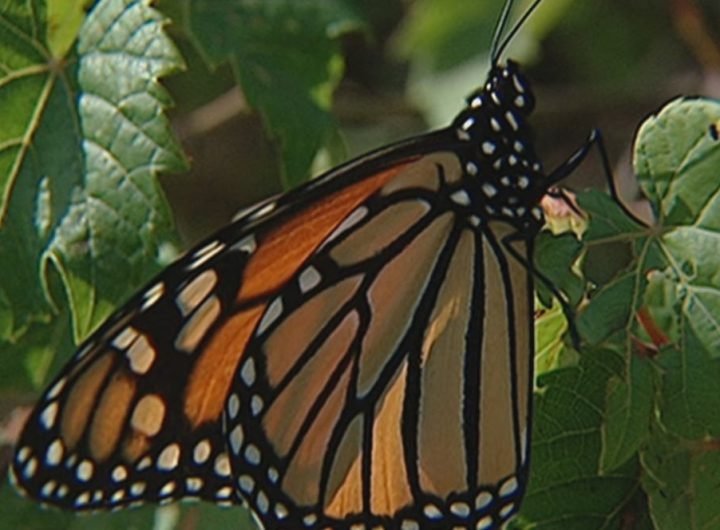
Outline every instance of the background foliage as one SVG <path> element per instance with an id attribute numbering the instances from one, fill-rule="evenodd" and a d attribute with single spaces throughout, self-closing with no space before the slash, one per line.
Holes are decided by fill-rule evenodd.
<path id="1" fill-rule="evenodd" d="M 486 72 L 486 50 L 501 2 L 350 0 L 189 1 L 149 3 L 124 0 L 35 0 L 0 4 L 0 285 L 0 411 L 9 418 L 16 405 L 30 403 L 46 379 L 101 320 L 181 250 L 227 221 L 240 207 L 292 186 L 347 157 L 449 121 Z M 559 211 L 553 223 L 575 229 L 557 238 L 545 232 L 538 242 L 537 265 L 569 295 L 582 341 L 580 353 L 558 337 L 568 327 L 557 304 L 538 313 L 538 371 L 533 470 L 528 496 L 516 528 L 571 529 L 717 529 L 720 415 L 719 312 L 720 147 L 709 126 L 720 121 L 720 105 L 710 100 L 662 104 L 677 94 L 720 94 L 720 7 L 711 0 L 573 2 L 546 1 L 519 34 L 508 54 L 525 64 L 537 93 L 537 147 L 551 169 L 582 143 L 593 126 L 603 129 L 625 201 L 649 226 L 636 223 L 602 192 L 587 192 L 578 197 L 588 221 Z M 0 488 L 0 528 L 252 528 L 245 511 L 183 505 L 81 518 L 42 510 L 4 486 Z M 568 184 L 577 189 L 604 181 L 600 165 L 589 161 Z M 11 442 L 15 427 L 9 419 L 0 435 Z M 660 112 L 644 124 L 633 146 L 631 140 L 643 117 Z"/>

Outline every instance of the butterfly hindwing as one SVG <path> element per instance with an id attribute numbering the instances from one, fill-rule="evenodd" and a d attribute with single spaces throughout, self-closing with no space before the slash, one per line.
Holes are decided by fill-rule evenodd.
<path id="1" fill-rule="evenodd" d="M 508 327 L 527 326 L 529 306 L 527 269 L 504 258 L 497 233 L 514 233 L 511 225 L 487 227 L 464 208 L 462 197 L 450 201 L 463 175 L 459 160 L 451 152 L 438 152 L 415 160 L 350 212 L 334 230 L 318 240 L 317 249 L 293 272 L 292 279 L 270 299 L 238 370 L 226 408 L 226 430 L 236 485 L 266 528 L 351 528 L 353 524 L 421 524 L 463 524 L 507 519 L 514 510 L 525 481 L 528 422 L 531 336 L 527 328 L 519 332 L 521 344 L 507 342 Z M 498 290 L 491 300 L 509 298 L 518 302 L 485 307 L 487 290 Z M 523 387 L 496 384 L 499 378 L 510 376 L 519 373 Z M 484 323 L 483 330 L 497 325 L 498 334 L 472 331 Z M 497 415 L 481 415 L 481 407 L 497 407 Z M 486 360 L 483 352 L 493 350 L 493 359 Z"/>

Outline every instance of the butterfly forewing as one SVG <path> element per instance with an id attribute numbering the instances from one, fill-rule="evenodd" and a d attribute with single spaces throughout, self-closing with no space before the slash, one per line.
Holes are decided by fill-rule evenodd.
<path id="1" fill-rule="evenodd" d="M 294 277 L 298 267 L 316 248 L 319 243 L 366 195 L 387 181 L 398 170 L 391 168 L 343 188 L 333 201 L 312 201 L 314 187 L 333 184 L 332 179 L 317 182 L 296 193 L 252 210 L 171 266 L 104 324 L 83 346 L 38 402 L 18 443 L 11 476 L 22 492 L 48 503 L 75 510 L 114 508 L 146 501 L 169 501 L 189 497 L 225 503 L 237 503 L 221 418 L 232 379 L 254 331 L 267 309 L 272 295 Z"/>
<path id="2" fill-rule="evenodd" d="M 236 243 L 231 247 L 232 237 L 227 229 L 219 238 L 205 244 L 168 269 L 102 327 L 83 346 L 42 397 L 20 438 L 12 473 L 21 490 L 48 503 L 74 509 L 112 508 L 147 500 L 166 501 L 191 496 L 223 503 L 237 502 L 229 479 L 230 468 L 220 421 L 222 405 L 208 405 L 213 395 L 229 385 L 230 377 L 218 370 L 204 380 L 204 389 L 199 389 L 196 382 L 208 360 L 205 345 L 231 307 L 239 282 L 236 272 L 244 267 L 252 247 Z M 239 354 L 224 361 L 237 363 Z"/>

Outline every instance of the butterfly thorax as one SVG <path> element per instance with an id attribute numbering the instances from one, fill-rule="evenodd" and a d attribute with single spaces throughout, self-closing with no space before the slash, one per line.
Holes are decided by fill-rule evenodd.
<path id="1" fill-rule="evenodd" d="M 520 71 L 516 63 L 509 60 L 505 66 L 497 65 L 492 68 L 484 85 L 466 99 L 468 105 L 455 119 L 453 126 L 458 139 L 468 144 L 463 161 L 466 174 L 464 185 L 470 197 L 473 208 L 482 218 L 504 220 L 525 233 L 535 234 L 543 224 L 542 212 L 538 204 L 547 187 L 541 164 L 533 148 L 532 131 L 527 120 L 534 107 L 535 100 L 529 84 Z"/>

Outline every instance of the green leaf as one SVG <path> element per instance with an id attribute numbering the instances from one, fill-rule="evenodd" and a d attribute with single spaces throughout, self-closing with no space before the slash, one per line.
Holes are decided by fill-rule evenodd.
<path id="1" fill-rule="evenodd" d="M 162 30 L 163 20 L 145 1 L 102 0 L 85 17 L 74 48 L 63 58 L 52 54 L 68 45 L 69 34 L 49 44 L 46 29 L 50 24 L 43 9 L 31 10 L 28 4 L 6 3 L 0 10 L 0 61 L 6 66 L 0 84 L 0 176 L 2 191 L 2 228 L 0 232 L 0 271 L 14 281 L 2 283 L 0 299 L 6 312 L 0 319 L 5 339 L 17 341 L 32 322 L 49 322 L 56 310 L 48 290 L 53 276 L 59 276 L 70 306 L 75 341 L 84 337 L 157 268 L 161 252 L 174 237 L 169 211 L 155 177 L 158 172 L 184 169 L 184 159 L 162 112 L 170 100 L 157 79 L 180 68 L 183 62 Z"/>
<path id="2" fill-rule="evenodd" d="M 76 38 L 85 16 L 85 8 L 90 4 L 90 0 L 47 0 L 48 14 L 48 45 L 54 57 L 62 57 L 66 55 Z"/>
<path id="3" fill-rule="evenodd" d="M 558 236 L 553 236 L 547 232 L 541 232 L 535 241 L 534 256 L 534 263 L 536 267 L 551 284 L 567 296 L 572 307 L 578 303 L 583 294 L 584 288 L 584 281 L 571 270 L 582 250 L 582 245 L 575 235 L 569 232 Z M 536 280 L 537 287 L 540 299 L 546 306 L 550 305 L 551 294 L 545 284 L 541 280 Z"/>
<path id="4" fill-rule="evenodd" d="M 717 500 L 720 495 L 720 484 L 717 479 L 720 474 L 720 454 L 714 444 L 688 444 L 661 432 L 657 432 L 640 456 L 645 472 L 642 476 L 643 487 L 647 494 L 655 530 L 715 530 L 718 526 L 718 513 Z"/>
<path id="5" fill-rule="evenodd" d="M 622 516 L 623 510 L 637 488 L 636 463 L 632 462 L 610 473 L 600 474 L 599 464 L 602 447 L 601 431 L 606 385 L 611 376 L 621 369 L 621 360 L 617 354 L 608 350 L 585 350 L 578 366 L 561 369 L 541 376 L 538 382 L 539 390 L 535 396 L 535 413 L 532 466 L 528 492 L 518 520 L 512 524 L 514 528 L 533 528 L 590 530 L 604 528 L 616 528 Z"/>
<path id="6" fill-rule="evenodd" d="M 659 218 L 659 223 L 665 226 L 680 224 L 690 224 L 717 230 L 720 226 L 720 216 L 717 169 L 720 164 L 720 147 L 709 131 L 710 125 L 720 120 L 720 102 L 697 99 L 678 99 L 667 105 L 661 112 L 647 120 L 639 130 L 636 142 L 634 163 L 639 182 Z"/>
<path id="7" fill-rule="evenodd" d="M 653 417 L 654 395 L 654 377 L 653 368 L 649 361 L 636 355 L 630 355 L 627 359 L 627 364 L 623 374 L 612 376 L 608 382 L 603 429 L 603 446 L 600 469 L 605 474 L 618 468 L 636 455 L 642 444 L 647 441 Z"/>
<path id="8" fill-rule="evenodd" d="M 637 285 L 638 281 L 642 284 L 643 279 L 634 274 L 628 273 L 614 279 L 595 294 L 585 309 L 579 316 L 576 322 L 581 336 L 592 345 L 600 344 L 618 331 L 626 331 L 629 327 L 634 308 L 637 304 L 637 292 L 642 287 Z"/>
<path id="9" fill-rule="evenodd" d="M 720 393 L 717 388 L 720 377 L 720 360 L 710 358 L 703 345 L 691 332 L 686 339 L 686 347 L 682 352 L 672 348 L 666 348 L 657 359 L 663 370 L 659 408 L 660 412 L 659 421 L 666 430 L 681 438 L 695 440 L 720 436 Z"/>
<path id="10" fill-rule="evenodd" d="M 536 301 L 536 313 L 541 312 L 535 320 L 535 368 L 536 374 L 543 374 L 559 368 L 576 365 L 578 361 L 577 353 L 565 345 L 562 339 L 568 329 L 568 323 L 561 305 L 557 300 L 553 300 L 553 305 L 549 309 L 539 308 Z"/>
<path id="11" fill-rule="evenodd" d="M 13 282 L 4 282 L 0 287 L 10 315 L 3 318 L 13 326 L 6 330 L 5 340 L 18 335 L 32 322 L 49 320 L 51 310 L 39 276 L 40 263 L 54 227 L 60 222 L 73 188 L 81 185 L 83 164 L 70 80 L 49 55 L 45 46 L 45 24 L 42 11 L 32 11 L 30 4 L 6 3 L 0 14 L 0 61 L 6 66 L 0 84 L 0 174 L 2 189 L 0 244 L 0 270 L 4 276 L 13 278 Z"/>
<path id="12" fill-rule="evenodd" d="M 286 187 L 291 187 L 306 179 L 315 155 L 335 134 L 336 126 L 328 111 L 332 94 L 342 75 L 343 66 L 338 37 L 362 25 L 356 15 L 340 0 L 275 0 L 263 2 L 242 2 L 238 0 L 219 3 L 208 0 L 187 2 L 187 28 L 211 65 L 229 61 L 250 105 L 260 112 L 270 134 L 280 143 Z"/>

